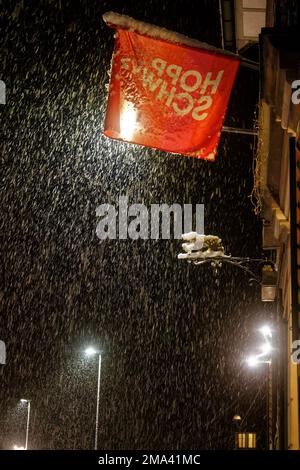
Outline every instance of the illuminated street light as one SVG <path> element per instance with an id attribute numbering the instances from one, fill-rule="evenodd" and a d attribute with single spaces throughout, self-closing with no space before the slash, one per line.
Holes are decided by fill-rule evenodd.
<path id="1" fill-rule="evenodd" d="M 262 355 L 265 356 L 265 355 L 269 355 L 271 353 L 272 349 L 271 343 L 267 342 L 261 346 Z"/>
<path id="2" fill-rule="evenodd" d="M 27 405 L 27 417 L 26 432 L 25 449 L 26 451 L 28 448 L 28 442 L 29 430 L 30 418 L 31 404 L 30 400 L 24 398 L 19 401 L 24 404 L 26 403 Z M 21 450 L 23 449 L 18 449 Z"/>
<path id="3" fill-rule="evenodd" d="M 259 330 L 262 335 L 266 338 L 272 338 L 272 333 L 271 328 L 267 325 L 263 325 L 265 326 L 262 326 Z"/>
<path id="4" fill-rule="evenodd" d="M 249 356 L 246 360 L 247 363 L 249 367 L 256 367 L 258 364 L 259 363 L 258 358 L 257 356 L 251 355 L 253 356 Z"/>
<path id="5" fill-rule="evenodd" d="M 92 347 L 87 347 L 89 348 L 86 348 L 85 352 L 86 356 L 92 356 L 96 354 L 97 354 L 97 350 L 96 349 Z"/>
<path id="6" fill-rule="evenodd" d="M 96 408 L 95 430 L 95 444 L 94 449 L 97 450 L 98 444 L 98 438 L 99 418 L 99 408 L 100 388 L 101 367 L 101 352 L 97 350 L 93 347 L 89 347 L 85 349 L 85 355 L 89 357 L 93 356 L 98 355 L 98 374 L 97 387 Z"/>
<path id="7" fill-rule="evenodd" d="M 236 422 L 240 422 L 242 420 L 241 416 L 236 414 L 236 415 L 233 416 L 233 421 Z"/>
<path id="8" fill-rule="evenodd" d="M 271 360 L 261 360 L 260 357 L 262 356 L 258 355 L 256 356 L 252 355 L 254 356 L 250 356 L 246 359 L 246 363 L 247 363 L 249 367 L 255 367 L 259 365 L 260 364 L 270 364 L 271 362 Z"/>
<path id="9" fill-rule="evenodd" d="M 272 363 L 271 354 L 273 349 L 270 340 L 272 337 L 272 331 L 269 325 L 263 325 L 258 331 L 262 334 L 264 338 L 264 342 L 260 349 L 261 352 L 258 354 L 250 356 L 246 361 L 249 367 L 255 367 L 262 363 L 264 364 L 268 364 L 267 389 L 267 402 L 268 418 L 267 425 L 268 447 L 271 451 L 273 447 L 272 422 L 273 420 L 272 416 L 273 412 L 272 407 L 273 407 L 272 382 Z"/>

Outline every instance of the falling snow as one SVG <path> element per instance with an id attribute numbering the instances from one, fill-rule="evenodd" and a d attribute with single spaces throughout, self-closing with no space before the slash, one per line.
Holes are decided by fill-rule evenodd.
<path id="1" fill-rule="evenodd" d="M 105 86 L 113 48 L 113 34 L 100 17 L 111 9 L 220 47 L 218 1 L 204 0 L 200 17 L 192 13 L 195 2 L 189 0 L 103 1 L 94 0 L 31 2 L 8 0 L 1 17 L 5 38 L 2 42 L 2 76 L 7 88 L 7 104 L 1 107 L 2 144 L 1 149 L 1 309 L 0 338 L 7 344 L 7 364 L 0 367 L 0 446 L 7 448 L 24 442 L 26 411 L 18 399 L 23 397 L 32 399 L 29 449 L 88 449 L 93 448 L 96 381 L 96 362 L 82 356 L 83 347 L 91 343 L 103 350 L 99 427 L 99 449 L 207 449 L 232 448 L 233 414 L 242 415 L 248 431 L 257 430 L 259 445 L 263 446 L 262 422 L 265 418 L 264 371 L 253 373 L 243 367 L 242 358 L 253 339 L 252 332 L 257 320 L 269 315 L 260 302 L 258 287 L 249 285 L 247 277 L 228 265 L 221 268 L 218 283 L 211 270 L 182 262 L 176 258 L 182 247 L 178 240 L 99 240 L 96 235 L 96 207 L 103 203 L 117 204 L 120 195 L 128 196 L 130 203 L 205 204 L 205 232 L 221 237 L 226 252 L 241 256 L 261 256 L 260 225 L 251 208 L 253 137 L 222 133 L 216 163 L 172 155 L 103 138 L 102 130 L 107 94 Z M 252 127 L 258 94 L 257 72 L 241 68 L 233 91 L 226 122 L 228 126 Z"/>

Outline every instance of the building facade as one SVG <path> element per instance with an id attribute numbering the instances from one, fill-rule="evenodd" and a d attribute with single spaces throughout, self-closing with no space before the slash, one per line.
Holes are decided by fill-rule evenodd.
<path id="1" fill-rule="evenodd" d="M 295 347 L 295 341 L 300 340 L 299 326 L 300 320 L 300 115 L 300 0 L 220 0 L 220 9 L 222 13 L 222 46 L 242 55 L 254 53 L 254 58 L 259 47 L 259 70 L 260 90 L 257 127 L 258 136 L 255 158 L 253 198 L 256 213 L 262 218 L 262 242 L 266 258 L 275 262 L 277 276 L 276 301 L 271 309 L 272 321 L 275 330 L 271 372 L 269 376 L 268 399 L 268 448 L 299 450 L 299 417 L 300 367 L 292 357 Z"/>
<path id="2" fill-rule="evenodd" d="M 274 352 L 272 417 L 271 448 L 295 450 L 299 449 L 299 366 L 292 358 L 295 342 L 299 338 L 299 307 L 297 270 L 298 268 L 297 252 L 300 236 L 297 241 L 297 193 L 300 183 L 297 179 L 295 161 L 297 141 L 299 137 L 300 105 L 295 98 L 296 81 L 300 79 L 300 43 L 299 10 L 298 2 L 268 1 L 266 5 L 266 27 L 262 29 L 260 36 L 260 89 L 258 135 L 254 188 L 258 201 L 257 209 L 263 219 L 263 248 L 266 252 L 267 256 L 275 260 L 278 273 L 277 298 L 277 310 L 273 316 L 273 321 L 277 328 L 277 344 Z"/>

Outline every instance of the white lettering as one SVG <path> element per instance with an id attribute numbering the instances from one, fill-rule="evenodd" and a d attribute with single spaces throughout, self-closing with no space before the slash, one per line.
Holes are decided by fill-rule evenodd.
<path id="1" fill-rule="evenodd" d="M 202 96 L 198 101 L 198 102 L 200 105 L 194 108 L 192 113 L 192 117 L 196 120 L 204 120 L 208 115 L 208 113 L 206 113 L 198 114 L 202 111 L 209 108 L 212 104 L 212 100 L 211 96 Z"/>
<path id="2" fill-rule="evenodd" d="M 180 80 L 180 84 L 183 89 L 184 90 L 188 92 L 193 92 L 198 89 L 201 83 L 202 79 L 201 73 L 195 70 L 188 70 L 182 75 Z M 187 79 L 190 77 L 194 77 L 194 83 L 187 83 Z M 191 80 L 188 81 L 191 82 Z"/>
<path id="3" fill-rule="evenodd" d="M 176 95 L 176 98 L 182 101 L 187 101 L 187 106 L 185 107 L 181 107 L 181 109 L 175 101 L 173 104 L 173 108 L 176 114 L 183 116 L 187 114 L 193 109 L 194 101 L 192 97 L 187 93 L 181 93 Z"/>
<path id="4" fill-rule="evenodd" d="M 202 87 L 200 91 L 201 94 L 204 94 L 209 86 L 213 87 L 212 88 L 210 93 L 215 94 L 220 83 L 224 72 L 224 70 L 222 70 L 218 72 L 216 79 L 212 80 L 211 78 L 212 74 L 211 72 L 208 72 L 205 79 Z"/>

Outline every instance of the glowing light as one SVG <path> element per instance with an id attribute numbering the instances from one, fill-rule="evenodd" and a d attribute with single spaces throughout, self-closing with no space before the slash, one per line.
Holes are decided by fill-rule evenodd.
<path id="1" fill-rule="evenodd" d="M 272 337 L 272 333 L 271 328 L 267 325 L 263 325 L 265 326 L 262 326 L 259 330 L 261 334 L 265 337 L 269 337 L 270 338 Z"/>
<path id="2" fill-rule="evenodd" d="M 22 398 L 20 401 L 22 403 L 28 403 L 29 400 L 25 399 Z"/>
<path id="3" fill-rule="evenodd" d="M 272 352 L 272 347 L 270 343 L 268 342 L 267 342 L 261 346 L 262 355 L 266 355 L 270 354 L 271 350 Z"/>
<path id="4" fill-rule="evenodd" d="M 92 356 L 96 354 L 97 354 L 97 350 L 96 349 L 92 347 L 88 347 L 87 349 L 86 347 L 85 354 L 88 356 Z"/>
<path id="5" fill-rule="evenodd" d="M 14 445 L 13 449 L 16 450 L 24 450 L 26 449 L 22 446 L 18 447 L 20 446 Z"/>
<path id="6" fill-rule="evenodd" d="M 241 419 L 242 419 L 240 415 L 234 415 L 233 417 L 233 421 L 241 421 Z"/>
<path id="7" fill-rule="evenodd" d="M 259 363 L 257 356 L 249 356 L 246 361 L 249 367 L 254 367 L 258 365 Z"/>
<path id="8" fill-rule="evenodd" d="M 137 129 L 137 122 L 136 120 L 137 116 L 137 112 L 132 103 L 127 101 L 125 101 L 121 112 L 120 121 L 120 136 L 126 140 L 130 140 L 132 139 L 134 134 Z"/>

